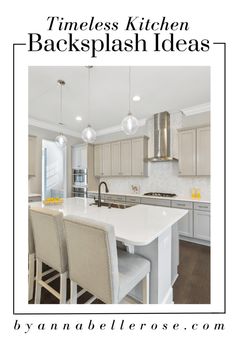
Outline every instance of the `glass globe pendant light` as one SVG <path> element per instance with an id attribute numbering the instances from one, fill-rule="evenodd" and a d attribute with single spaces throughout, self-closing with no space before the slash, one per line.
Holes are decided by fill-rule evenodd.
<path id="1" fill-rule="evenodd" d="M 96 139 L 96 133 L 94 129 L 89 125 L 88 126 L 88 127 L 83 130 L 81 135 L 83 140 L 87 143 L 94 143 Z M 87 98 L 88 96 L 87 105 L 87 110 L 88 122 L 90 118 L 90 70 L 92 67 L 93 66 L 88 66 L 88 93 Z"/>
<path id="2" fill-rule="evenodd" d="M 138 119 L 132 115 L 131 110 L 130 112 L 131 94 L 131 69 L 129 66 L 129 112 L 127 116 L 123 119 L 121 124 L 121 128 L 127 136 L 128 135 L 133 135 L 137 132 L 139 125 Z"/>
<path id="3" fill-rule="evenodd" d="M 62 89 L 65 84 L 65 81 L 61 80 L 58 80 L 57 82 L 60 87 L 60 120 L 58 124 L 58 125 L 62 126 L 64 125 L 62 121 Z M 62 132 L 58 134 L 55 139 L 56 144 L 60 147 L 63 148 L 67 145 L 67 137 L 62 134 Z"/>

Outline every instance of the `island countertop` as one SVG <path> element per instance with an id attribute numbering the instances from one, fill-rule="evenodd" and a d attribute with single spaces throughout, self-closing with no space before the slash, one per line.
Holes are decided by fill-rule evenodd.
<path id="1" fill-rule="evenodd" d="M 41 202 L 30 203 L 30 207 L 45 207 L 63 212 L 64 215 L 73 215 L 108 223 L 114 226 L 116 238 L 128 245 L 142 246 L 149 244 L 157 238 L 166 230 L 187 214 L 188 210 L 139 204 L 125 209 L 103 207 L 98 207 L 95 205 L 89 205 L 92 203 L 92 199 L 83 198 L 65 198 L 63 204 L 55 205 L 45 205 Z"/>

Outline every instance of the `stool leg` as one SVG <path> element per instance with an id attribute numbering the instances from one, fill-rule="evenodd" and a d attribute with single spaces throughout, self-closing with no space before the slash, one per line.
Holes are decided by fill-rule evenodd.
<path id="1" fill-rule="evenodd" d="M 67 285 L 67 272 L 60 274 L 60 304 L 66 304 Z"/>
<path id="2" fill-rule="evenodd" d="M 77 304 L 77 285 L 74 281 L 70 280 L 70 304 Z"/>
<path id="3" fill-rule="evenodd" d="M 33 296 L 34 282 L 34 278 L 35 260 L 35 254 L 33 253 L 31 254 L 29 254 L 29 260 L 28 258 L 29 264 L 28 282 L 28 301 L 32 300 Z"/>
<path id="4" fill-rule="evenodd" d="M 145 277 L 142 282 L 143 290 L 143 304 L 149 304 L 149 272 Z"/>
<path id="5" fill-rule="evenodd" d="M 36 279 L 35 296 L 35 304 L 40 304 L 41 298 L 41 284 L 40 286 L 39 282 L 42 278 L 42 261 L 38 259 L 36 259 Z"/>

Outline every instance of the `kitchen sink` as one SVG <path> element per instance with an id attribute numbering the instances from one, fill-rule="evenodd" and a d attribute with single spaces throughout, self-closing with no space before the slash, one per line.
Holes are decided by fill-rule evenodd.
<path id="1" fill-rule="evenodd" d="M 111 208 L 115 208 L 124 209 L 134 206 L 134 204 L 120 203 L 109 202 L 101 201 L 101 206 Z M 90 206 L 97 206 L 98 208 L 98 200 L 95 200 L 95 202 L 90 204 Z"/>

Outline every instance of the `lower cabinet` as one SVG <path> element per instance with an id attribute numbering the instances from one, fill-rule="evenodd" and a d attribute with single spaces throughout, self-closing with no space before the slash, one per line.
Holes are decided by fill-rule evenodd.
<path id="1" fill-rule="evenodd" d="M 188 210 L 188 214 L 183 217 L 178 223 L 178 228 L 179 234 L 188 237 L 193 237 L 193 212 L 192 210 Z"/>
<path id="2" fill-rule="evenodd" d="M 206 211 L 202 211 L 194 210 L 194 237 L 200 239 L 207 241 L 210 241 L 210 213 Z"/>

